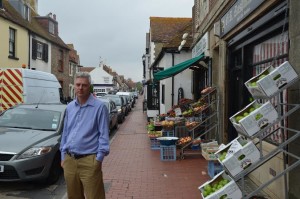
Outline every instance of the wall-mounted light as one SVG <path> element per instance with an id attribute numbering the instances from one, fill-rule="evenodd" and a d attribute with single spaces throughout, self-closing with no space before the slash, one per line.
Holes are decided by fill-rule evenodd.
<path id="1" fill-rule="evenodd" d="M 181 44 L 178 48 L 178 51 L 182 51 L 181 50 L 183 46 Z"/>
<path id="2" fill-rule="evenodd" d="M 186 42 L 186 40 L 182 40 L 181 42 L 181 46 L 184 46 Z"/>
<path id="3" fill-rule="evenodd" d="M 189 33 L 184 33 L 182 37 L 183 40 L 186 40 L 187 36 L 188 38 Z"/>

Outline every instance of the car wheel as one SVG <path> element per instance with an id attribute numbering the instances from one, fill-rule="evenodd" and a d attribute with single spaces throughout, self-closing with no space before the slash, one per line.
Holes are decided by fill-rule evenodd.
<path id="1" fill-rule="evenodd" d="M 62 175 L 61 160 L 59 152 L 58 154 L 57 152 L 56 156 L 55 156 L 50 169 L 49 172 L 48 177 L 46 179 L 45 183 L 49 185 L 53 184 L 58 181 L 58 178 L 59 180 L 61 173 Z"/>

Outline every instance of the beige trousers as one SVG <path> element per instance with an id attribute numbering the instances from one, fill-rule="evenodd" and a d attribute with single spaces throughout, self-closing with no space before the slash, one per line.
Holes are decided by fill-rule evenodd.
<path id="1" fill-rule="evenodd" d="M 96 160 L 96 155 L 90 155 L 79 159 L 75 159 L 66 154 L 65 159 L 63 164 L 65 181 L 67 185 L 67 189 L 68 199 L 105 199 L 105 193 L 103 181 L 102 171 L 102 167 L 101 163 Z"/>

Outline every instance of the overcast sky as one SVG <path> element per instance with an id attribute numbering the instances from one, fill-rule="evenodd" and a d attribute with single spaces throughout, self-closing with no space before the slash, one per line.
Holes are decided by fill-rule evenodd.
<path id="1" fill-rule="evenodd" d="M 39 15 L 44 16 L 51 12 L 56 15 L 59 26 L 59 34 L 65 43 L 73 43 L 80 57 L 80 65 L 95 67 L 99 66 L 100 61 L 109 66 L 120 75 L 124 75 L 126 79 L 130 78 L 136 82 L 142 80 L 143 71 L 142 60 L 142 56 L 145 52 L 145 35 L 149 30 L 150 22 L 149 20 L 150 16 L 165 17 L 192 17 L 192 7 L 195 0 L 100 0 L 87 0 L 83 1 L 75 0 L 38 0 L 38 11 Z"/>

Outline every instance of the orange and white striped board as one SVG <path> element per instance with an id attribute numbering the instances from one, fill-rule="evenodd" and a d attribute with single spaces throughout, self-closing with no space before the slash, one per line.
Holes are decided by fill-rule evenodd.
<path id="1" fill-rule="evenodd" d="M 17 104 L 22 103 L 23 103 L 23 88 L 22 73 L 20 69 L 0 69 L 0 112 L 1 112 Z"/>

